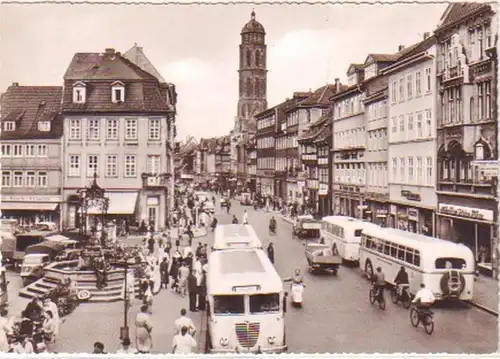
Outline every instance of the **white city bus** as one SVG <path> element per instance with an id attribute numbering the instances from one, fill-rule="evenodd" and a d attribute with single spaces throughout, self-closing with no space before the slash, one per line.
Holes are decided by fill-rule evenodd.
<path id="1" fill-rule="evenodd" d="M 322 218 L 322 225 L 321 234 L 327 242 L 336 247 L 338 253 L 343 260 L 353 262 L 359 262 L 359 251 L 361 240 L 361 234 L 363 229 L 373 227 L 379 228 L 379 226 L 369 222 L 365 222 L 355 218 L 344 216 L 328 216 Z"/>
<path id="2" fill-rule="evenodd" d="M 207 298 L 208 302 L 207 315 L 207 348 L 209 353 L 278 353 L 286 351 L 285 329 L 284 318 L 286 300 L 283 283 L 274 266 L 263 251 L 258 249 L 241 249 L 243 250 L 215 251 L 210 254 L 207 278 Z"/>
<path id="3" fill-rule="evenodd" d="M 262 243 L 251 225 L 235 224 L 228 224 L 226 225 L 218 225 L 215 230 L 214 241 L 212 248 L 214 250 L 243 249 L 250 248 L 262 249 L 263 247 Z"/>
<path id="4" fill-rule="evenodd" d="M 410 293 L 415 294 L 419 289 L 422 282 L 432 291 L 437 299 L 450 299 L 471 300 L 473 296 L 474 276 L 474 257 L 472 252 L 467 246 L 436 238 L 397 229 L 380 227 L 363 229 L 360 253 L 360 264 L 370 278 L 377 267 L 381 267 L 385 275 L 386 282 L 393 284 L 397 274 L 401 267 L 405 267 L 409 277 L 410 285 Z"/>

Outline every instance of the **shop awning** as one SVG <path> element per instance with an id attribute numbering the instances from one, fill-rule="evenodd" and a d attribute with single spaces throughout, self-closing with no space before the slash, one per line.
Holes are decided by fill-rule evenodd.
<path id="1" fill-rule="evenodd" d="M 8 210 L 21 210 L 42 211 L 55 211 L 59 203 L 48 203 L 26 202 L 1 202 L 0 207 L 3 211 Z"/>
<path id="2" fill-rule="evenodd" d="M 135 211 L 138 193 L 136 192 L 106 192 L 105 197 L 107 197 L 109 201 L 108 206 L 107 214 L 134 214 Z M 87 209 L 87 214 L 97 215 L 103 213 L 99 207 L 91 207 Z"/>

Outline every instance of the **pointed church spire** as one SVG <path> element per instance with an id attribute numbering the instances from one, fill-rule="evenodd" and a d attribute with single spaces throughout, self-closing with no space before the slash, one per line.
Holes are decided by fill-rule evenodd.
<path id="1" fill-rule="evenodd" d="M 256 16 L 254 9 L 252 9 L 251 16 L 251 20 L 254 21 L 255 21 L 255 14 Z"/>

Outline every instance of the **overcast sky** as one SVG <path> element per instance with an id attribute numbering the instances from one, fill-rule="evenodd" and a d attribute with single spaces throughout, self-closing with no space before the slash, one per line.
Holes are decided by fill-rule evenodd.
<path id="1" fill-rule="evenodd" d="M 249 5 L 171 5 L 165 6 L 69 5 L 0 5 L 0 92 L 4 91 L 13 81 L 24 85 L 62 85 L 62 77 L 75 52 L 102 52 L 108 46 L 124 52 L 137 43 L 166 80 L 177 84 L 178 98 L 178 140 L 190 134 L 197 138 L 227 134 L 233 125 L 236 114 L 238 97 L 238 50 L 241 29 L 249 19 L 253 7 Z M 347 68 L 351 62 L 363 62 L 369 53 L 395 53 L 400 44 L 409 45 L 420 40 L 425 32 L 434 30 L 447 4 L 412 4 L 408 5 L 255 5 L 256 19 L 265 26 L 268 51 L 268 105 L 274 106 L 297 91 L 315 89 L 338 77 L 345 82 Z"/>

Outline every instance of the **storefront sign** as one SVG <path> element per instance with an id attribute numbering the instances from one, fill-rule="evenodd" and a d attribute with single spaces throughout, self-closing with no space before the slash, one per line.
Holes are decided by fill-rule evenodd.
<path id="1" fill-rule="evenodd" d="M 460 206 L 455 205 L 443 204 L 439 204 L 439 212 L 445 214 L 471 219 L 484 220 L 489 221 L 493 221 L 494 216 L 493 211 L 489 210 L 480 209 Z"/>
<path id="2" fill-rule="evenodd" d="M 4 202 L 58 202 L 56 203 L 61 202 L 61 196 L 57 195 L 2 195 L 1 200 Z"/>
<path id="3" fill-rule="evenodd" d="M 421 197 L 420 194 L 414 193 L 413 193 L 410 191 L 406 190 L 402 190 L 400 195 L 408 200 L 413 201 L 421 201 Z"/>
<path id="4" fill-rule="evenodd" d="M 407 211 L 408 219 L 413 221 L 417 221 L 418 223 L 419 217 L 419 210 L 414 208 L 409 208 Z"/>
<path id="5" fill-rule="evenodd" d="M 328 194 L 328 185 L 326 184 L 320 184 L 319 187 L 319 192 L 318 194 L 322 196 L 324 196 Z"/>

